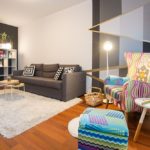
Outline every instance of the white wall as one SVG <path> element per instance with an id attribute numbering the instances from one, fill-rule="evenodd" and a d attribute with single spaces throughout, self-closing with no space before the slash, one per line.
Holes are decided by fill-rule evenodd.
<path id="1" fill-rule="evenodd" d="M 25 65 L 29 65 L 32 63 L 45 63 L 50 64 L 54 63 L 69 64 L 80 64 L 84 69 L 88 69 L 92 68 L 92 33 L 87 29 L 92 26 L 92 0 L 88 0 L 84 2 L 56 13 L 34 21 L 27 25 L 23 26 L 19 28 L 19 69 L 22 69 Z M 88 80 L 88 86 L 90 86 L 90 80 Z"/>

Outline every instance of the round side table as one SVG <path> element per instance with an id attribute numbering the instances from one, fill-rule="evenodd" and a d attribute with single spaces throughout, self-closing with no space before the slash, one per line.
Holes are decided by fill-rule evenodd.
<path id="1" fill-rule="evenodd" d="M 138 106 L 143 107 L 143 110 L 138 124 L 135 134 L 134 138 L 134 142 L 136 142 L 138 137 L 143 123 L 147 110 L 150 109 L 150 102 L 150 98 L 137 98 L 135 101 L 135 102 Z M 146 100 L 149 101 L 149 102 L 144 104 L 143 102 Z"/>
<path id="2" fill-rule="evenodd" d="M 68 123 L 68 130 L 71 135 L 76 138 L 78 138 L 78 133 L 79 123 L 80 117 L 77 117 L 73 119 Z"/>

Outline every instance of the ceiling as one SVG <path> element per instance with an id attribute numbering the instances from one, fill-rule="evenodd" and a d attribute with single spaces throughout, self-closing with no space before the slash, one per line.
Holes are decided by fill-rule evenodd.
<path id="1" fill-rule="evenodd" d="M 0 23 L 3 23 L 15 26 L 20 26 L 29 22 L 33 20 L 41 17 L 46 16 L 61 10 L 82 2 L 86 0 L 0 0 Z"/>

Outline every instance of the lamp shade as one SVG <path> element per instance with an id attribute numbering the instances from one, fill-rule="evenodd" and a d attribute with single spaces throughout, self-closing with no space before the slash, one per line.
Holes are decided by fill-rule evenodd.
<path id="1" fill-rule="evenodd" d="M 103 48 L 105 49 L 103 50 L 110 51 L 111 51 L 113 47 L 112 42 L 108 41 L 107 40 L 104 44 Z"/>

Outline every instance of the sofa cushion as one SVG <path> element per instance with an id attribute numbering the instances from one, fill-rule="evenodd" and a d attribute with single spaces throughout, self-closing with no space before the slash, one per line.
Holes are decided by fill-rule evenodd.
<path id="1" fill-rule="evenodd" d="M 34 73 L 35 76 L 42 77 L 43 76 L 43 72 L 41 71 L 35 71 L 35 75 Z"/>
<path id="2" fill-rule="evenodd" d="M 59 65 L 57 64 L 49 64 L 51 65 L 47 64 L 44 64 L 43 67 L 43 72 L 42 76 L 46 78 L 54 78 L 54 76 L 57 71 L 59 67 Z"/>
<path id="3" fill-rule="evenodd" d="M 80 66 L 78 65 L 66 65 L 62 64 L 58 66 L 65 68 L 66 67 L 74 67 L 74 71 L 77 72 L 81 71 L 82 70 Z"/>
<path id="4" fill-rule="evenodd" d="M 43 68 L 43 64 L 30 64 L 35 66 L 35 74 L 33 75 L 40 77 L 42 77 Z"/>
<path id="5" fill-rule="evenodd" d="M 54 78 L 56 72 L 43 72 L 42 75 L 43 77 L 48 78 Z"/>
<path id="6" fill-rule="evenodd" d="M 58 80 L 57 81 L 53 79 L 41 77 L 34 77 L 36 76 L 32 77 L 19 76 L 15 76 L 15 79 L 17 79 L 21 82 L 29 84 L 38 85 L 39 86 L 48 87 L 56 89 L 61 89 L 62 83 L 62 81 Z"/>
<path id="7" fill-rule="evenodd" d="M 59 67 L 59 68 L 55 74 L 54 79 L 54 80 L 58 80 L 61 79 L 62 73 L 63 75 L 63 70 L 64 68 L 63 67 Z"/>
<path id="8" fill-rule="evenodd" d="M 64 73 L 73 73 L 75 69 L 75 67 L 65 67 L 64 69 Z"/>
<path id="9" fill-rule="evenodd" d="M 123 87 L 118 85 L 105 85 L 104 90 L 105 90 L 105 94 L 108 95 L 109 95 L 113 98 L 118 102 L 119 102 L 123 99 L 122 98 Z"/>
<path id="10" fill-rule="evenodd" d="M 34 76 L 35 70 L 35 66 L 27 66 L 24 68 L 23 75 L 24 76 Z"/>

